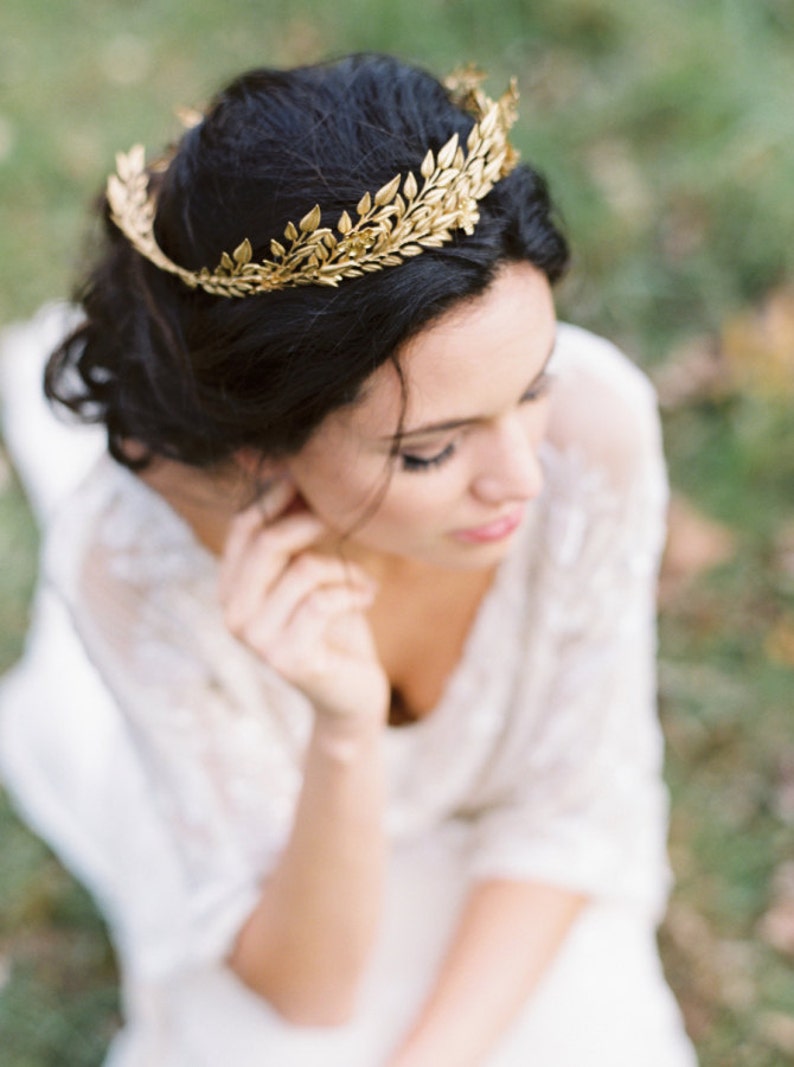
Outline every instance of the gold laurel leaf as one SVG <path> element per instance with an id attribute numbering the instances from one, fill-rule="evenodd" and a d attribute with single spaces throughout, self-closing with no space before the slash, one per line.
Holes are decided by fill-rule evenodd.
<path id="1" fill-rule="evenodd" d="M 132 168 L 130 161 L 131 152 L 127 154 L 120 152 L 116 154 L 116 161 L 117 173 L 122 182 L 127 183 L 131 180 Z"/>
<path id="2" fill-rule="evenodd" d="M 458 224 L 459 216 L 457 212 L 442 215 L 438 218 L 435 224 L 436 228 L 440 232 L 447 230 Z"/>
<path id="3" fill-rule="evenodd" d="M 413 173 L 410 171 L 405 180 L 403 187 L 403 192 L 406 198 L 410 201 L 416 197 L 418 193 L 418 185 L 415 177 Z"/>
<path id="4" fill-rule="evenodd" d="M 420 172 L 423 177 L 429 179 L 435 169 L 435 162 L 433 152 L 429 150 L 424 158 L 420 168 Z"/>
<path id="5" fill-rule="evenodd" d="M 499 116 L 499 107 L 496 103 L 492 104 L 479 124 L 480 137 L 485 138 L 494 132 Z"/>
<path id="6" fill-rule="evenodd" d="M 108 179 L 107 188 L 106 192 L 108 201 L 114 212 L 120 213 L 119 209 L 124 197 L 124 188 L 119 178 L 116 174 L 111 174 Z"/>
<path id="7" fill-rule="evenodd" d="M 483 181 L 492 185 L 500 177 L 502 159 L 498 157 L 486 164 L 483 173 Z"/>
<path id="8" fill-rule="evenodd" d="M 465 158 L 462 147 L 458 147 L 453 162 L 453 166 L 459 170 L 463 169 Z"/>
<path id="9" fill-rule="evenodd" d="M 375 205 L 380 207 L 389 204 L 393 199 L 402 181 L 402 177 L 398 174 L 393 179 L 383 186 L 375 193 L 374 200 Z"/>
<path id="10" fill-rule="evenodd" d="M 284 235 L 288 241 L 293 242 L 297 240 L 299 235 L 297 230 L 293 223 L 289 222 L 285 228 Z"/>
<path id="11" fill-rule="evenodd" d="M 253 253 L 252 247 L 249 239 L 245 238 L 237 247 L 233 253 L 233 259 L 240 267 L 250 263 Z"/>
<path id="12" fill-rule="evenodd" d="M 357 206 L 357 214 L 362 217 L 368 214 L 372 208 L 372 199 L 370 193 L 366 192 L 362 197 Z"/>
<path id="13" fill-rule="evenodd" d="M 472 184 L 477 185 L 481 182 L 484 168 L 484 162 L 481 158 L 470 159 L 468 165 L 468 170 Z"/>
<path id="14" fill-rule="evenodd" d="M 438 153 L 438 165 L 441 169 L 450 167 L 455 157 L 459 141 L 458 135 L 456 132 L 441 149 Z"/>
<path id="15" fill-rule="evenodd" d="M 420 244 L 409 244 L 401 247 L 400 251 L 401 255 L 411 257 L 421 254 L 423 250 Z"/>
<path id="16" fill-rule="evenodd" d="M 344 211 L 341 216 L 337 224 L 337 229 L 342 235 L 346 235 L 352 228 L 352 221 L 347 211 Z"/>
<path id="17" fill-rule="evenodd" d="M 270 246 L 271 254 L 276 257 L 283 257 L 286 253 L 286 249 L 281 243 L 274 239 L 271 239 Z"/>
<path id="18" fill-rule="evenodd" d="M 300 230 L 305 233 L 311 233 L 316 230 L 319 225 L 321 218 L 321 209 L 317 203 L 308 214 L 306 214 L 300 221 L 298 225 Z"/>
<path id="19" fill-rule="evenodd" d="M 135 144 L 126 155 L 122 154 L 118 157 L 120 165 L 119 169 L 119 173 L 124 181 L 129 181 L 143 174 L 145 167 L 145 151 L 142 144 Z"/>
<path id="20" fill-rule="evenodd" d="M 234 264 L 230 256 L 224 251 L 221 256 L 220 265 L 223 270 L 228 271 L 232 271 L 234 268 Z"/>

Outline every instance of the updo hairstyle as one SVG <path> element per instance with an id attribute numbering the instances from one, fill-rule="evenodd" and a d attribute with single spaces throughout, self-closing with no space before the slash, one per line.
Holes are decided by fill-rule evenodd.
<path id="1" fill-rule="evenodd" d="M 109 218 L 105 202 L 104 246 L 98 261 L 78 294 L 86 319 L 50 358 L 45 383 L 46 394 L 85 420 L 106 424 L 110 452 L 121 464 L 140 469 L 158 455 L 203 468 L 222 463 L 243 447 L 275 459 L 298 451 L 329 412 L 355 401 L 365 380 L 388 359 L 396 362 L 401 346 L 454 304 L 484 292 L 502 263 L 528 260 L 554 282 L 567 265 L 567 244 L 554 223 L 546 183 L 532 168 L 521 164 L 479 203 L 480 220 L 471 236 L 459 232 L 450 243 L 363 277 L 343 280 L 337 288 L 305 286 L 237 298 L 210 295 L 157 268 L 135 251 Z M 434 77 L 385 55 L 357 55 L 331 63 L 284 71 L 257 69 L 240 76 L 218 95 L 202 122 L 183 136 L 163 173 L 151 172 L 157 198 L 156 241 L 172 260 L 190 269 L 212 266 L 247 237 L 257 260 L 269 257 L 269 241 L 319 203 L 325 219 L 335 219 L 398 174 L 417 173 L 428 148 L 435 152 L 457 131 L 463 143 L 475 119 L 451 103 L 448 91 Z M 124 445 L 136 441 L 134 459 Z"/>

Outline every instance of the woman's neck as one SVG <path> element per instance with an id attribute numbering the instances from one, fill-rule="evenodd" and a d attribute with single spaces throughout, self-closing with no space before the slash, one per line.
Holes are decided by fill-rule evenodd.
<path id="1" fill-rule="evenodd" d="M 246 501 L 246 484 L 241 473 L 233 469 L 209 472 L 167 459 L 156 459 L 137 476 L 162 497 L 192 529 L 197 539 L 214 555 L 220 556 L 223 550 L 230 522 Z"/>

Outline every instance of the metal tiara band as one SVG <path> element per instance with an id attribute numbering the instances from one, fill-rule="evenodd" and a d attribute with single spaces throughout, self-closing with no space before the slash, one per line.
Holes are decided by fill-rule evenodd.
<path id="1" fill-rule="evenodd" d="M 355 220 L 344 210 L 333 228 L 322 224 L 322 209 L 316 204 L 298 223 L 288 222 L 280 239 L 270 240 L 271 258 L 252 263 L 252 244 L 247 238 L 231 253 L 224 252 L 213 271 L 205 267 L 194 272 L 175 263 L 158 247 L 153 230 L 157 203 L 150 191 L 143 145 L 117 155 L 117 171 L 108 178 L 107 195 L 112 220 L 139 253 L 161 269 L 178 276 L 187 285 L 220 296 L 239 297 L 304 285 L 338 286 L 339 281 L 401 264 L 405 259 L 448 242 L 458 229 L 470 235 L 479 220 L 478 202 L 515 166 L 518 157 L 507 136 L 516 118 L 518 94 L 514 80 L 499 101 L 490 100 L 480 88 L 481 75 L 468 69 L 446 81 L 454 100 L 477 117 L 463 148 L 456 133 L 439 151 L 427 151 L 418 173 L 398 174 L 373 194 L 365 192 L 355 208 Z"/>

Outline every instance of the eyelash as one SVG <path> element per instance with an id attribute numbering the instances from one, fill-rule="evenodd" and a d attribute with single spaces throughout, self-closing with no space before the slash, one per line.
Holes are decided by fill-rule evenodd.
<path id="1" fill-rule="evenodd" d="M 420 457 L 405 453 L 400 454 L 400 458 L 403 470 L 410 472 L 426 471 L 442 465 L 448 459 L 453 455 L 456 447 L 454 443 L 450 443 L 438 454 L 428 458 Z"/>
<path id="2" fill-rule="evenodd" d="M 427 472 L 442 465 L 452 458 L 456 450 L 456 442 L 451 442 L 440 452 L 433 456 L 427 458 L 404 453 L 400 453 L 399 457 L 403 471 L 411 473 Z M 547 390 L 552 379 L 552 375 L 544 373 L 543 377 L 521 398 L 520 403 L 530 403 L 540 398 Z"/>

